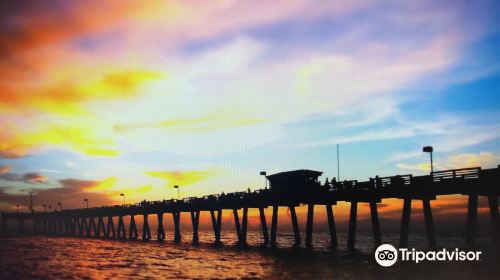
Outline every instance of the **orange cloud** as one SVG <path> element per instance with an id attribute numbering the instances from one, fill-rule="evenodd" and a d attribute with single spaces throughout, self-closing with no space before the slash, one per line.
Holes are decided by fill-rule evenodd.
<path id="1" fill-rule="evenodd" d="M 146 174 L 155 177 L 167 180 L 168 184 L 174 186 L 172 185 L 186 186 L 195 184 L 203 180 L 205 180 L 215 175 L 216 171 L 214 170 L 193 170 L 191 171 L 147 171 Z"/>
<path id="2" fill-rule="evenodd" d="M 143 84 L 163 76 L 161 72 L 146 70 L 122 70 L 93 75 L 98 77 L 84 81 L 65 81 L 49 87 L 27 88 L 20 86 L 15 90 L 6 89 L 0 96 L 0 118 L 4 118 L 9 128 L 0 131 L 0 156 L 7 158 L 15 158 L 27 155 L 39 149 L 49 145 L 69 148 L 88 155 L 107 156 L 114 156 L 120 153 L 115 148 L 115 140 L 111 133 L 106 132 L 107 128 L 103 125 L 102 121 L 86 111 L 87 102 L 119 100 L 136 95 Z M 61 114 L 65 114 L 65 118 L 53 120 Z M 18 123 L 15 126 L 8 123 Z M 70 116 L 75 119 L 67 118 Z M 0 91 L 4 88 L 0 87 Z"/>
<path id="3" fill-rule="evenodd" d="M 115 23 L 126 18 L 132 20 L 159 13 L 158 5 L 167 6 L 158 1 L 148 1 L 147 3 L 128 1 L 119 5 L 114 1 L 89 1 L 66 3 L 58 2 L 49 4 L 45 3 L 36 3 L 21 1 L 1 5 L 0 14 L 4 20 L 0 29 L 0 56 L 5 57 L 14 52 L 27 51 L 63 41 L 90 33 L 103 32 L 116 27 Z"/>
<path id="4" fill-rule="evenodd" d="M 88 185 L 83 188 L 85 192 L 105 192 L 111 190 L 115 185 L 117 181 L 117 177 L 110 177 L 100 181 L 94 181 L 93 184 Z"/>
<path id="5" fill-rule="evenodd" d="M 57 124 L 41 124 L 36 128 L 31 130 L 27 128 L 22 129 L 17 127 L 6 130 L 0 131 L 0 156 L 7 158 L 14 158 L 21 157 L 34 152 L 46 146 L 56 146 L 68 148 L 88 155 L 101 156 L 117 156 L 119 153 L 115 148 L 115 142 L 111 136 L 107 135 L 99 135 L 92 123 L 78 122 L 79 123 Z"/>
<path id="6" fill-rule="evenodd" d="M 44 111 L 50 113 L 81 113 L 83 110 L 82 103 L 90 101 L 98 101 L 118 99 L 132 96 L 136 94 L 140 86 L 149 81 L 163 77 L 161 73 L 149 70 L 120 70 L 102 74 L 95 78 L 91 78 L 81 81 L 73 81 L 68 78 L 59 82 L 51 82 L 51 86 L 35 85 L 26 87 L 21 85 L 3 86 L 0 89 L 4 92 L 0 96 L 0 111 L 24 111 L 29 110 Z"/>

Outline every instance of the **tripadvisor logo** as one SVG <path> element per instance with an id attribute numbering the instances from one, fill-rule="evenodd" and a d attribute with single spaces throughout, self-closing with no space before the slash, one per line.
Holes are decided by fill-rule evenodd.
<path id="1" fill-rule="evenodd" d="M 382 266 L 387 267 L 394 265 L 398 260 L 398 256 L 401 261 L 409 261 L 417 263 L 424 261 L 479 261 L 480 259 L 481 251 L 463 251 L 458 249 L 450 250 L 444 249 L 437 251 L 419 251 L 414 249 L 401 248 L 398 250 L 393 246 L 389 244 L 382 244 L 375 250 L 375 259 L 378 264 Z"/>
<path id="2" fill-rule="evenodd" d="M 387 267 L 391 266 L 395 264 L 398 258 L 398 254 L 396 248 L 393 246 L 389 244 L 382 244 L 376 249 L 375 254 L 375 258 L 378 264 L 382 266 Z"/>

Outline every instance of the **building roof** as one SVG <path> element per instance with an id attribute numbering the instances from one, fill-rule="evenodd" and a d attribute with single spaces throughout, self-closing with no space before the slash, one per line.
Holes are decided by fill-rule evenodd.
<path id="1" fill-rule="evenodd" d="M 274 180 L 279 180 L 289 178 L 294 178 L 298 177 L 307 178 L 316 178 L 322 175 L 324 173 L 323 172 L 311 170 L 303 169 L 299 169 L 301 170 L 297 170 L 282 172 L 266 176 L 271 182 Z"/>

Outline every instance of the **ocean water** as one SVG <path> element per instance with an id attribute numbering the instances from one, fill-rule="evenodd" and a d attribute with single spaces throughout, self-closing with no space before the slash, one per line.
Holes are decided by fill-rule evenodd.
<path id="1" fill-rule="evenodd" d="M 123 241 L 89 238 L 47 237 L 0 237 L 0 279 L 403 279 L 500 279 L 500 263 L 497 252 L 493 250 L 488 236 L 478 238 L 478 248 L 484 251 L 480 262 L 412 263 L 400 263 L 388 268 L 381 267 L 375 262 L 373 254 L 374 250 L 373 239 L 370 232 L 358 233 L 356 241 L 357 250 L 353 251 L 346 250 L 346 236 L 339 235 L 339 246 L 334 249 L 330 248 L 328 233 L 314 233 L 314 248 L 293 247 L 293 234 L 278 234 L 278 249 L 260 247 L 262 237 L 258 231 L 250 231 L 247 238 L 250 246 L 244 248 L 237 246 L 235 232 L 228 231 L 222 233 L 223 246 L 212 245 L 213 235 L 209 230 L 200 233 L 200 245 L 192 245 L 189 233 L 183 232 L 183 242 L 177 245 L 172 242 L 173 233 L 168 232 L 166 242 Z M 464 241 L 462 236 L 449 235 L 438 238 L 439 245 L 450 248 L 461 247 Z M 412 234 L 409 240 L 410 247 L 425 248 L 427 243 L 425 236 L 420 234 Z M 397 245 L 398 234 L 385 234 L 382 242 Z"/>

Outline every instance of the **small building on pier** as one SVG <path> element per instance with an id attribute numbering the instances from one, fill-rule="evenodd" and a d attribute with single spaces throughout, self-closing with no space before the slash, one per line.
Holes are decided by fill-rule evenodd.
<path id="1" fill-rule="evenodd" d="M 272 175 L 266 176 L 270 183 L 270 188 L 273 192 L 286 194 L 287 193 L 304 193 L 304 192 L 320 190 L 321 189 L 321 185 L 318 180 L 318 177 L 324 173 L 322 172 L 310 170 L 302 169 L 300 170 L 296 170 L 278 173 Z"/>

